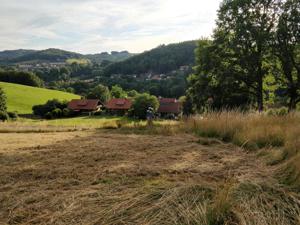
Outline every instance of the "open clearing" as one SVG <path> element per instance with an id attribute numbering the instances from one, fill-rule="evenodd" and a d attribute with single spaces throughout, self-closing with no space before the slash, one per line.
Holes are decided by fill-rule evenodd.
<path id="1" fill-rule="evenodd" d="M 247 183 L 274 182 L 272 176 L 272 167 L 267 166 L 253 153 L 248 153 L 235 146 L 217 141 L 212 141 L 208 144 L 204 145 L 199 144 L 199 138 L 185 134 L 171 136 L 120 134 L 116 132 L 98 131 L 81 131 L 77 132 L 12 134 L 0 134 L 0 224 L 193 224 L 196 219 L 201 224 L 207 224 L 198 216 L 206 213 L 207 207 L 214 193 L 229 183 Z"/>

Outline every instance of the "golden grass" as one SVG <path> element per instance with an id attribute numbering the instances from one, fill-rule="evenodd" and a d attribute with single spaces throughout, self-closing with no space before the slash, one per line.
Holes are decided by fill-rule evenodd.
<path id="1" fill-rule="evenodd" d="M 145 121 L 126 121 L 122 120 L 102 121 L 100 126 L 92 127 L 92 131 L 56 133 L 22 133 L 23 127 L 19 134 L 7 133 L 0 137 L 0 161 L 2 165 L 0 172 L 0 222 L 12 224 L 143 224 L 176 224 L 180 225 L 189 224 L 214 225 L 220 224 L 235 225 L 298 225 L 300 221 L 300 194 L 288 186 L 280 185 L 274 177 L 273 170 L 279 168 L 280 177 L 287 185 L 294 185 L 300 182 L 299 128 L 299 115 L 295 114 L 283 117 L 278 117 L 255 114 L 241 114 L 237 112 L 223 112 L 194 117 L 181 122 L 167 121 L 158 121 L 149 127 Z M 44 128 L 69 129 L 65 126 L 52 126 L 44 124 Z M 268 157 L 271 163 L 265 163 L 264 157 L 258 158 L 257 152 Z M 115 130 L 98 131 L 95 127 Z M 22 126 L 20 122 L 12 130 Z M 183 133 L 194 133 L 203 137 Z M 277 165 L 273 167 L 275 160 Z"/>

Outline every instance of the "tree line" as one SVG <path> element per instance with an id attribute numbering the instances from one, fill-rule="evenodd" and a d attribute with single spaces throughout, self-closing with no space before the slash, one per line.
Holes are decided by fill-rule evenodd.
<path id="1" fill-rule="evenodd" d="M 20 71 L 12 70 L 0 70 L 0 81 L 3 82 L 15 83 L 18 84 L 31 86 L 36 87 L 43 87 L 44 85 L 44 83 L 42 79 L 41 79 L 33 73 Z"/>
<path id="2" fill-rule="evenodd" d="M 247 109 L 254 106 L 260 111 L 264 110 L 266 105 L 284 104 L 292 111 L 300 101 L 300 0 L 224 0 L 221 4 L 218 14 L 217 24 L 212 40 L 206 39 L 200 40 L 196 52 L 196 64 L 194 72 L 188 79 L 189 85 L 186 95 L 186 101 L 185 105 L 187 111 L 202 111 L 208 109 L 240 108 Z"/>

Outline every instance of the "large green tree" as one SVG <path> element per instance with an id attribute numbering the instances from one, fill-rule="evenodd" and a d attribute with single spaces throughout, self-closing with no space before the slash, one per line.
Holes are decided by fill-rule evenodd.
<path id="1" fill-rule="evenodd" d="M 216 34 L 218 36 L 222 35 L 228 38 L 223 39 L 228 42 L 228 46 L 232 54 L 231 58 L 235 60 L 235 65 L 237 65 L 241 68 L 242 76 L 240 78 L 248 87 L 254 89 L 258 110 L 262 111 L 264 107 L 263 98 L 263 84 L 264 78 L 268 73 L 270 68 L 268 62 L 270 59 L 270 41 L 275 29 L 279 4 L 278 5 L 278 0 L 224 0 L 220 8 L 218 15 Z"/>
<path id="2" fill-rule="evenodd" d="M 151 107 L 153 108 L 154 112 L 156 112 L 159 106 L 159 102 L 157 98 L 154 96 L 147 93 L 143 93 L 145 94 L 141 94 L 136 97 L 135 98 L 133 102 L 132 108 L 132 112 L 134 116 L 139 118 L 140 119 L 146 119 L 147 110 L 150 106 Z"/>
<path id="3" fill-rule="evenodd" d="M 281 64 L 282 74 L 284 78 L 280 80 L 284 86 L 287 90 L 289 97 L 289 109 L 293 111 L 296 107 L 296 103 L 300 102 L 300 0 L 287 0 L 282 6 L 276 33 L 276 38 L 274 51 L 278 57 Z"/>
<path id="4" fill-rule="evenodd" d="M 122 87 L 121 87 L 118 85 L 114 85 L 113 87 L 112 85 L 111 92 L 112 97 L 117 98 L 123 98 L 127 97 L 127 95 L 126 91 L 123 90 Z"/>
<path id="5" fill-rule="evenodd" d="M 237 65 L 235 65 L 235 60 L 225 41 L 218 38 L 213 41 L 205 40 L 200 40 L 196 52 L 196 65 L 194 74 L 189 77 L 189 87 L 187 91 L 188 107 L 185 111 L 189 112 L 198 111 L 204 111 L 209 109 L 214 110 L 237 108 L 246 108 L 251 102 L 250 91 L 248 86 L 239 78 L 244 75 L 244 71 Z M 192 102 L 193 107 L 189 106 Z M 223 38 L 227 36 L 219 36 Z"/>
<path id="6" fill-rule="evenodd" d="M 88 99 L 99 99 L 102 103 L 106 103 L 109 99 L 110 101 L 111 95 L 108 87 L 105 86 L 100 84 L 101 85 L 98 85 L 91 90 L 87 96 Z"/>

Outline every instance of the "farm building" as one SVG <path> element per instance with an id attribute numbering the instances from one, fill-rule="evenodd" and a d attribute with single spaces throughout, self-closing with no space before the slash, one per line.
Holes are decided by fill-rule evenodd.
<path id="1" fill-rule="evenodd" d="M 168 117 L 172 116 L 176 117 L 180 115 L 182 111 L 182 107 L 180 102 L 177 99 L 173 98 L 159 98 L 159 103 L 160 103 L 157 113 L 162 117 Z"/>
<path id="2" fill-rule="evenodd" d="M 105 107 L 107 111 L 108 112 L 115 115 L 125 115 L 131 107 L 132 105 L 132 101 L 130 99 L 122 98 L 113 98 L 105 104 Z"/>
<path id="3" fill-rule="evenodd" d="M 99 111 L 102 105 L 100 101 L 96 99 L 72 99 L 68 104 L 68 109 L 69 109 L 75 112 L 84 113 L 93 113 Z"/>

